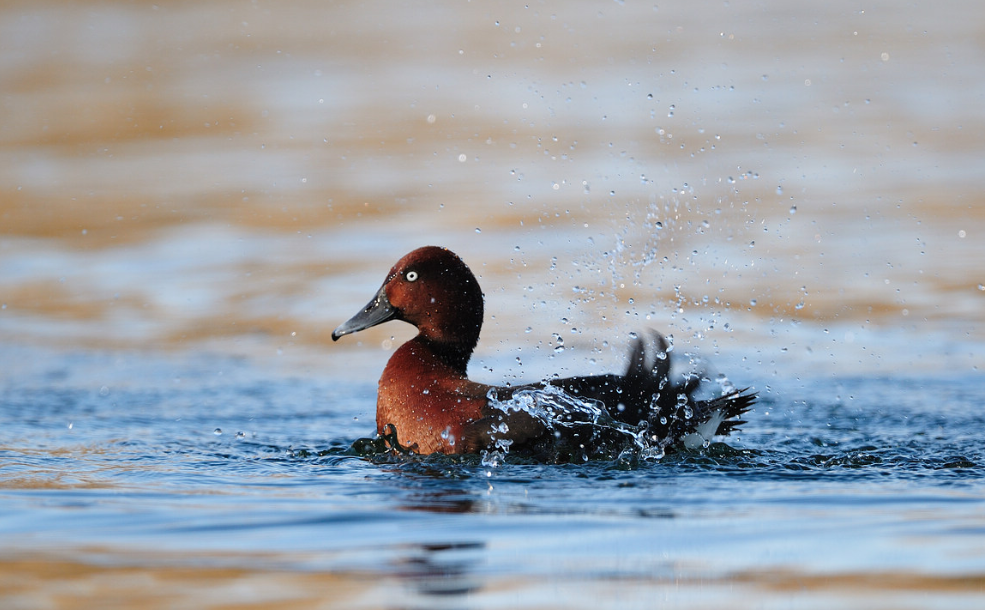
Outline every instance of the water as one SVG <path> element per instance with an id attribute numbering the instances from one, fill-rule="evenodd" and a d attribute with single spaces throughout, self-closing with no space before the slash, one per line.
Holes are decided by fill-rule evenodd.
<path id="1" fill-rule="evenodd" d="M 58 599 L 59 592 L 84 585 L 87 599 L 100 601 L 127 594 L 154 606 L 159 591 L 129 591 L 129 579 L 149 578 L 180 583 L 192 604 L 303 599 L 340 607 L 551 607 L 560 600 L 577 608 L 611 604 L 647 608 L 656 598 L 674 607 L 726 602 L 736 607 L 863 607 L 872 595 L 890 607 L 977 607 L 985 577 L 985 453 L 979 435 L 985 423 L 978 377 L 895 378 L 845 377 L 784 386 L 761 378 L 760 387 L 770 386 L 742 431 L 726 444 L 629 465 L 618 460 L 577 465 L 483 464 L 478 457 L 365 459 L 351 454 L 349 444 L 372 431 L 373 384 L 331 377 L 270 374 L 241 359 L 30 351 L 5 356 L 46 363 L 5 383 L 2 398 L 4 429 L 0 532 L 10 573 L 30 576 L 28 582 L 8 577 L 4 598 L 31 608 Z M 231 572 L 248 584 L 234 587 Z M 352 596 L 335 600 L 336 589 Z"/>
<path id="2" fill-rule="evenodd" d="M 985 541 L 982 432 L 985 414 L 985 260 L 983 43 L 977 2 L 792 5 L 784 2 L 724 3 L 709 9 L 646 3 L 493 5 L 474 2 L 347 4 L 315 2 L 106 3 L 6 2 L 0 10 L 0 602 L 3 608 L 289 606 L 356 608 L 980 608 L 985 600 Z M 671 336 L 678 358 L 701 358 L 711 378 L 757 388 L 763 398 L 739 434 L 708 447 L 649 460 L 547 465 L 465 458 L 370 458 L 348 449 L 374 430 L 375 385 L 386 359 L 411 331 L 394 322 L 333 344 L 330 331 L 366 304 L 400 255 L 426 243 L 450 246 L 475 270 L 485 293 L 487 317 L 470 376 L 497 384 L 621 370 L 631 335 L 652 327 Z"/>

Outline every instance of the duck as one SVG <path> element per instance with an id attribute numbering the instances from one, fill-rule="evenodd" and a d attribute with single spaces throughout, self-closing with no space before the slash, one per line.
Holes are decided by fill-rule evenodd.
<path id="1" fill-rule="evenodd" d="M 396 349 L 384 368 L 378 384 L 376 416 L 377 439 L 385 439 L 387 448 L 418 454 L 473 454 L 499 450 L 555 462 L 615 455 L 632 444 L 663 450 L 683 442 L 691 447 L 696 439 L 706 445 L 713 436 L 726 435 L 745 422 L 739 418 L 755 404 L 756 393 L 726 385 L 721 396 L 703 400 L 695 397 L 702 380 L 700 374 L 671 378 L 670 347 L 665 337 L 656 331 L 632 335 L 627 369 L 622 373 L 550 379 L 530 384 L 495 386 L 469 380 L 467 368 L 480 336 L 484 312 L 484 297 L 475 275 L 458 255 L 443 247 L 425 246 L 406 254 L 393 265 L 379 290 L 366 306 L 332 332 L 333 340 L 394 320 L 410 323 L 419 333 Z"/>

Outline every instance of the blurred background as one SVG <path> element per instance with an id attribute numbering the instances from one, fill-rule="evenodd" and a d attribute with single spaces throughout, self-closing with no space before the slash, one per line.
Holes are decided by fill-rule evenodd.
<path id="1" fill-rule="evenodd" d="M 985 160 L 985 35 L 975 2 L 895 4 L 837 1 L 796 8 L 785 2 L 711 3 L 699 10 L 687 3 L 569 2 L 108 2 L 12 0 L 0 10 L 0 338 L 7 347 L 217 351 L 327 374 L 361 362 L 370 378 L 411 329 L 394 323 L 332 345 L 329 332 L 367 302 L 399 256 L 422 244 L 444 245 L 459 253 L 478 275 L 486 295 L 486 326 L 473 369 L 484 381 L 620 366 L 628 333 L 652 326 L 714 361 L 790 377 L 832 371 L 980 370 L 985 363 L 985 213 L 982 165 Z"/>

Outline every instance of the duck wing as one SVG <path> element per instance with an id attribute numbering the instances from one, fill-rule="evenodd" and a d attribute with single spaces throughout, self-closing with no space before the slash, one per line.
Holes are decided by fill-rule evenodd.
<path id="1" fill-rule="evenodd" d="M 567 400 L 548 396 L 548 403 L 555 403 L 553 409 L 546 415 L 561 423 L 566 436 L 586 437 L 588 425 L 619 429 L 621 423 L 623 434 L 630 427 L 640 430 L 645 426 L 648 443 L 665 447 L 684 441 L 690 446 L 695 441 L 705 442 L 717 435 L 727 435 L 746 421 L 738 419 L 754 405 L 757 395 L 748 389 L 734 390 L 712 399 L 697 399 L 695 393 L 702 383 L 702 375 L 689 374 L 672 380 L 668 341 L 659 332 L 651 331 L 647 340 L 638 336 L 632 341 L 627 369 L 623 375 L 612 374 L 570 377 L 505 388 L 495 388 L 491 396 L 498 401 L 516 400 L 537 392 L 556 390 L 567 396 Z M 525 431 L 524 440 L 535 438 L 538 430 L 546 430 L 550 425 L 539 426 L 522 415 L 509 417 L 516 420 L 518 431 Z"/>

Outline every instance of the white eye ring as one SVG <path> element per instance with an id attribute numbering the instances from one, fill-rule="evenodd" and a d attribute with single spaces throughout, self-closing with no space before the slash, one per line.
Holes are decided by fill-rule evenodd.
<path id="1" fill-rule="evenodd" d="M 409 282 L 413 282 L 417 280 L 418 278 L 418 272 L 412 270 L 405 273 L 405 279 Z"/>

